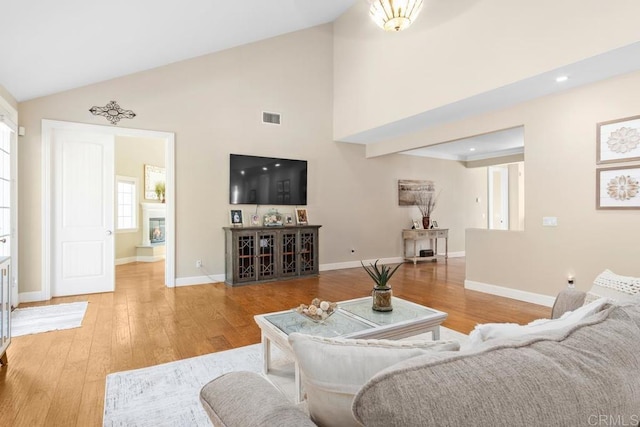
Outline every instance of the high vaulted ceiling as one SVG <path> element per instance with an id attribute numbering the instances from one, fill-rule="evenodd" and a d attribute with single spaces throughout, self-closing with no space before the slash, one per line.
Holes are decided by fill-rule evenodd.
<path id="1" fill-rule="evenodd" d="M 45 1 L 39 0 L 13 0 L 0 3 L 0 82 L 19 102 L 149 69 L 333 21 L 354 4 L 356 0 L 190 0 L 186 1 L 154 0 L 118 0 L 102 1 L 68 0 Z"/>

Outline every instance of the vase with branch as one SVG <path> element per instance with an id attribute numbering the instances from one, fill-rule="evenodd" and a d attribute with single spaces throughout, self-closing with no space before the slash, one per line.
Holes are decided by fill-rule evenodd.
<path id="1" fill-rule="evenodd" d="M 430 224 L 430 217 L 432 213 L 436 206 L 439 195 L 436 195 L 434 191 L 423 190 L 423 191 L 416 192 L 415 196 L 414 203 L 418 208 L 422 216 L 422 220 L 424 229 L 428 229 Z"/>

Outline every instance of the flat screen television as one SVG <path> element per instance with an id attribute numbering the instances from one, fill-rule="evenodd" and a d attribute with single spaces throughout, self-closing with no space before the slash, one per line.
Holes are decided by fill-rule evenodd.
<path id="1" fill-rule="evenodd" d="M 307 161 L 265 157 L 230 154 L 230 204 L 284 205 L 307 205 Z"/>

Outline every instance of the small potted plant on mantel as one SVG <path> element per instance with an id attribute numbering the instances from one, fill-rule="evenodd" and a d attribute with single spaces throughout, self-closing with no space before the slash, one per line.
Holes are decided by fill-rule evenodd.
<path id="1" fill-rule="evenodd" d="M 155 183 L 155 192 L 159 201 L 160 201 L 165 204 L 165 183 L 161 181 Z"/>
<path id="2" fill-rule="evenodd" d="M 375 283 L 372 293 L 373 304 L 372 306 L 373 310 L 380 311 L 390 311 L 393 309 L 392 304 L 392 290 L 388 283 L 389 280 L 402 264 L 398 264 L 394 269 L 384 264 L 378 265 L 379 260 L 376 260 L 374 264 L 370 263 L 368 267 L 361 261 L 363 267 Z"/>

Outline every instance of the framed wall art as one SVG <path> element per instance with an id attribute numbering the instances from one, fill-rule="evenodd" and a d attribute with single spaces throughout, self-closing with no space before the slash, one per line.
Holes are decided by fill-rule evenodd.
<path id="1" fill-rule="evenodd" d="M 416 201 L 419 197 L 419 195 L 428 192 L 435 192 L 435 186 L 433 181 L 427 180 L 398 180 L 398 194 L 399 206 L 412 206 L 416 205 Z"/>
<path id="2" fill-rule="evenodd" d="M 597 126 L 597 144 L 596 163 L 600 164 L 633 161 L 640 160 L 640 115 L 626 118 L 598 123 Z"/>
<path id="3" fill-rule="evenodd" d="M 620 167 L 602 168 L 596 169 L 596 209 L 640 209 L 640 166 L 633 166 L 631 167 Z"/>
<path id="4" fill-rule="evenodd" d="M 145 192 L 145 199 L 152 200 L 160 200 L 161 198 L 156 191 L 156 184 L 160 183 L 164 185 L 166 178 L 165 168 L 151 165 L 144 164 Z"/>

